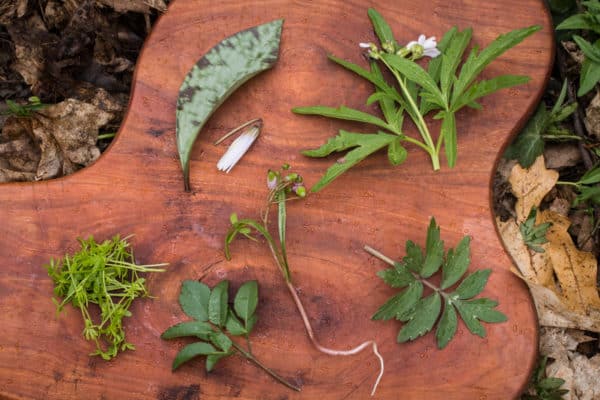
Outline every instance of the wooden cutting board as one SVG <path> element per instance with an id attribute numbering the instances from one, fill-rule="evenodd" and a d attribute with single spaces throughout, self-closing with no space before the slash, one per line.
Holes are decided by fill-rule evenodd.
<path id="1" fill-rule="evenodd" d="M 366 14 L 370 5 L 386 16 L 400 41 L 414 40 L 421 32 L 439 37 L 453 25 L 474 28 L 474 42 L 484 47 L 502 32 L 539 23 L 544 28 L 491 65 L 485 75 L 489 77 L 504 73 L 530 75 L 531 83 L 484 98 L 484 110 L 459 113 L 459 154 L 456 168 L 433 172 L 425 153 L 411 147 L 406 164 L 392 168 L 383 153 L 366 160 L 319 193 L 288 207 L 288 252 L 294 279 L 321 343 L 344 350 L 370 338 L 377 341 L 387 365 L 376 399 L 513 399 L 525 388 L 536 359 L 538 339 L 536 314 L 526 287 L 508 271 L 512 264 L 498 237 L 490 208 L 490 185 L 496 162 L 508 140 L 521 128 L 538 102 L 554 60 L 551 22 L 541 0 L 507 0 L 489 3 L 476 0 L 388 1 L 223 1 L 175 0 L 156 26 L 141 55 L 136 72 L 129 110 L 116 140 L 94 165 L 65 178 L 45 182 L 0 184 L 0 397 L 12 399 L 366 399 L 377 374 L 377 361 L 369 351 L 353 357 L 329 357 L 314 351 L 307 339 L 300 318 L 265 245 L 240 240 L 233 245 L 233 261 L 225 261 L 222 250 L 230 213 L 256 218 L 266 195 L 265 172 L 287 161 L 304 176 L 309 186 L 315 183 L 335 157 L 322 161 L 302 157 L 299 150 L 320 145 L 340 128 L 361 131 L 361 125 L 291 114 L 291 107 L 305 105 L 345 105 L 362 109 L 371 86 L 326 59 L 328 53 L 363 64 L 357 42 L 376 41 Z M 439 352 L 432 334 L 411 343 L 398 345 L 395 340 L 400 323 L 370 321 L 370 316 L 393 292 L 374 274 L 386 266 L 361 250 L 366 243 L 397 259 L 404 255 L 403 245 L 408 238 L 422 245 L 430 216 L 436 217 L 447 245 L 453 246 L 465 235 L 472 235 L 472 268 L 494 269 L 484 295 L 498 300 L 509 322 L 488 325 L 485 340 L 469 334 L 461 321 L 456 339 Z M 52 284 L 41 265 L 78 248 L 76 237 L 109 238 L 116 234 L 135 234 L 133 244 L 139 263 L 169 262 L 167 273 L 149 277 L 149 289 L 157 298 L 137 301 L 126 324 L 128 337 L 138 348 L 109 362 L 87 356 L 93 346 L 81 338 L 82 320 L 75 309 L 57 317 L 51 300 Z M 285 377 L 302 386 L 301 394 L 288 390 L 237 356 L 220 363 L 214 372 L 206 374 L 202 358 L 170 373 L 171 360 L 186 341 L 163 341 L 158 337 L 168 326 L 185 319 L 177 302 L 182 279 L 201 279 L 211 285 L 227 277 L 234 288 L 247 279 L 260 280 L 259 322 L 252 338 L 257 357 Z M 280 55 L 277 66 L 247 83 L 226 102 L 205 127 L 193 151 L 191 167 L 192 193 L 184 193 L 175 140 L 175 106 L 180 84 L 190 67 L 217 42 L 236 32 L 278 18 L 285 18 Z M 254 147 L 229 175 L 216 171 L 215 164 L 225 150 L 211 143 L 231 128 L 257 116 L 264 118 L 264 130 Z"/>

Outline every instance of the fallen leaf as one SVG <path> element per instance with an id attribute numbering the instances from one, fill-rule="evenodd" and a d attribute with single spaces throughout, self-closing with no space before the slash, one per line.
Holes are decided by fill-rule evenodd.
<path id="1" fill-rule="evenodd" d="M 519 164 L 514 166 L 509 179 L 514 194 L 517 198 L 515 209 L 517 216 L 516 222 L 520 223 L 526 219 L 532 207 L 538 207 L 544 197 L 555 185 L 558 179 L 559 174 L 555 171 L 546 169 L 544 163 L 544 156 L 539 156 L 531 167 L 527 169 L 522 168 Z"/>
<path id="2" fill-rule="evenodd" d="M 597 92 L 585 111 L 585 116 L 584 120 L 585 126 L 588 132 L 597 139 L 600 139 L 600 93 Z"/>
<path id="3" fill-rule="evenodd" d="M 104 5 L 112 8 L 119 13 L 132 12 L 145 13 L 149 13 L 151 8 L 155 9 L 162 12 L 166 11 L 167 7 L 164 0 L 98 0 L 98 2 Z"/>
<path id="4" fill-rule="evenodd" d="M 560 143 L 558 144 L 545 144 L 544 151 L 545 167 L 551 169 L 559 169 L 576 166 L 582 159 L 581 153 L 577 144 Z"/>

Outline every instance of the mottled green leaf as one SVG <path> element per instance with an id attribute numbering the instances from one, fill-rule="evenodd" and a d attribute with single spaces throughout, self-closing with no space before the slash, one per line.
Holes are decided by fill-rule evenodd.
<path id="1" fill-rule="evenodd" d="M 408 288 L 399 294 L 392 297 L 382 306 L 377 311 L 372 317 L 373 320 L 386 320 L 393 319 L 406 320 L 408 315 L 412 312 L 421 296 L 423 291 L 423 284 L 419 281 L 413 281 L 408 287 Z"/>
<path id="2" fill-rule="evenodd" d="M 433 294 L 420 300 L 416 305 L 414 314 L 411 320 L 406 323 L 401 329 L 396 340 L 400 343 L 415 339 L 425 334 L 431 330 L 435 322 L 438 318 L 441 310 L 441 296 L 436 291 Z"/>
<path id="3" fill-rule="evenodd" d="M 427 278 L 437 272 L 442 264 L 444 255 L 444 243 L 440 238 L 440 229 L 437 225 L 435 219 L 431 218 L 427 233 L 425 253 L 425 259 L 421 271 L 419 272 L 422 277 Z"/>
<path id="4" fill-rule="evenodd" d="M 379 271 L 377 274 L 384 282 L 393 288 L 402 288 L 415 281 L 416 279 L 403 263 L 395 263 L 394 268 L 390 268 L 385 270 Z"/>
<path id="5" fill-rule="evenodd" d="M 441 349 L 445 348 L 446 346 L 454 336 L 457 330 L 458 320 L 455 308 L 454 307 L 451 302 L 447 299 L 444 304 L 444 309 L 436 330 L 436 337 L 438 348 Z"/>
<path id="6" fill-rule="evenodd" d="M 185 280 L 183 283 L 179 298 L 179 302 L 184 312 L 189 316 L 200 321 L 208 321 L 208 306 L 210 294 L 210 288 L 206 285 L 200 282 L 191 280 Z"/>
<path id="7" fill-rule="evenodd" d="M 303 154 L 310 157 L 324 157 L 335 151 L 341 151 L 350 148 L 354 148 L 334 164 L 330 166 L 324 175 L 310 190 L 314 192 L 317 192 L 329 184 L 336 178 L 347 170 L 361 161 L 369 155 L 388 145 L 399 137 L 397 136 L 379 132 L 376 134 L 351 133 L 340 129 L 339 135 L 329 139 L 327 143 L 317 149 L 302 151 Z"/>
<path id="8" fill-rule="evenodd" d="M 234 300 L 234 309 L 237 314 L 244 322 L 247 330 L 247 321 L 255 312 L 258 302 L 258 284 L 256 280 L 246 282 L 240 286 Z"/>
<path id="9" fill-rule="evenodd" d="M 208 119 L 221 104 L 238 88 L 249 79 L 261 72 L 272 67 L 278 58 L 279 46 L 283 20 L 280 19 L 239 32 L 223 40 L 214 47 L 194 65 L 184 80 L 180 88 L 176 114 L 177 123 L 176 127 L 177 145 L 183 171 L 185 188 L 189 191 L 189 161 L 193 145 L 200 131 Z"/>
<path id="10" fill-rule="evenodd" d="M 453 251 L 451 248 L 448 252 L 446 259 L 442 268 L 442 274 L 441 289 L 447 289 L 456 283 L 465 273 L 470 263 L 470 237 L 465 236 Z"/>
<path id="11" fill-rule="evenodd" d="M 225 280 L 220 282 L 212 289 L 209 300 L 208 307 L 208 316 L 210 322 L 222 328 L 226 323 L 228 311 L 228 290 L 229 282 Z"/>
<path id="12" fill-rule="evenodd" d="M 517 159 L 522 167 L 528 168 L 534 163 L 538 156 L 542 154 L 544 149 L 544 142 L 542 136 L 548 126 L 550 117 L 542 101 L 538 107 L 536 112 L 532 118 L 528 120 L 527 124 L 519 134 L 517 138 L 507 149 L 504 156 L 510 159 Z"/>
<path id="13" fill-rule="evenodd" d="M 198 356 L 203 355 L 218 354 L 219 352 L 211 344 L 203 342 L 198 342 L 187 345 L 176 355 L 172 365 L 172 370 L 176 369 L 184 363 Z"/>
<path id="14" fill-rule="evenodd" d="M 484 288 L 491 273 L 491 269 L 486 269 L 482 270 L 478 270 L 472 273 L 466 277 L 456 289 L 455 293 L 459 296 L 460 299 L 468 299 L 473 297 L 480 293 Z"/>
<path id="15" fill-rule="evenodd" d="M 170 339 L 189 336 L 194 336 L 204 340 L 209 340 L 209 336 L 213 331 L 211 327 L 207 322 L 199 321 L 190 321 L 186 322 L 183 322 L 172 326 L 165 331 L 161 336 L 162 339 Z"/>

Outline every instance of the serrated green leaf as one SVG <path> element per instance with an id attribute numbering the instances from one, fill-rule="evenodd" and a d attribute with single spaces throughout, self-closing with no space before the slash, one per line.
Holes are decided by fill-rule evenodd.
<path id="1" fill-rule="evenodd" d="M 433 79 L 421 66 L 414 62 L 398 55 L 392 54 L 382 54 L 381 56 L 383 60 L 398 71 L 410 81 L 414 82 L 420 85 L 425 92 L 431 95 L 427 100 L 443 109 L 447 109 L 447 103 L 436 83 Z"/>
<path id="2" fill-rule="evenodd" d="M 385 20 L 382 15 L 378 13 L 375 9 L 369 7 L 368 11 L 368 15 L 372 23 L 375 32 L 380 41 L 382 46 L 385 44 L 390 44 L 395 48 L 397 44 L 392 31 L 389 25 Z"/>
<path id="3" fill-rule="evenodd" d="M 462 95 L 474 80 L 483 70 L 486 66 L 509 49 L 513 47 L 535 32 L 541 29 L 541 26 L 537 25 L 515 30 L 499 36 L 477 55 L 477 50 L 473 49 L 469 56 L 463 65 L 458 79 L 454 85 L 451 104 L 454 104 Z"/>
<path id="4" fill-rule="evenodd" d="M 544 143 L 542 136 L 548 126 L 550 117 L 542 101 L 538 107 L 533 117 L 529 120 L 524 128 L 519 134 L 517 138 L 507 149 L 505 153 L 505 157 L 511 159 L 517 159 L 522 167 L 528 168 L 534 163 L 538 156 L 542 154 L 544 149 Z"/>
<path id="5" fill-rule="evenodd" d="M 435 322 L 438 318 L 441 310 L 441 298 L 438 292 L 434 292 L 433 294 L 420 300 L 416 305 L 414 314 L 412 319 L 405 324 L 401 329 L 396 340 L 400 343 L 415 339 L 425 334 L 431 330 Z"/>
<path id="6" fill-rule="evenodd" d="M 205 355 L 217 354 L 219 353 L 211 344 L 203 342 L 198 342 L 187 345 L 176 355 L 172 365 L 172 370 L 175 370 L 184 363 L 198 356 Z"/>
<path id="7" fill-rule="evenodd" d="M 339 119 L 367 123 L 389 130 L 393 129 L 384 121 L 379 118 L 367 113 L 354 109 L 343 106 L 336 108 L 324 106 L 311 106 L 309 107 L 297 107 L 292 109 L 293 113 L 304 115 L 313 115 L 322 116 Z"/>
<path id="8" fill-rule="evenodd" d="M 458 151 L 457 142 L 457 135 L 455 115 L 453 112 L 445 112 L 442 122 L 440 134 L 443 139 L 445 151 L 447 162 L 449 167 L 454 167 L 456 163 L 457 155 Z"/>
<path id="9" fill-rule="evenodd" d="M 466 301 L 458 300 L 454 303 L 467 327 L 472 333 L 485 338 L 485 329 L 479 322 L 479 320 L 490 323 L 497 323 L 506 321 L 507 317 L 502 313 L 494 309 L 498 303 L 495 301 L 485 298 L 480 298 Z"/>
<path id="10" fill-rule="evenodd" d="M 428 278 L 438 271 L 443 262 L 444 252 L 444 243 L 440 238 L 440 229 L 437 225 L 435 219 L 431 218 L 429 227 L 428 227 L 425 251 L 425 258 L 422 269 L 419 273 L 423 278 Z"/>
<path id="11" fill-rule="evenodd" d="M 470 237 L 465 236 L 458 244 L 455 250 L 449 250 L 442 269 L 442 274 L 441 289 L 447 289 L 456 283 L 465 273 L 470 263 Z"/>
<path id="12" fill-rule="evenodd" d="M 450 99 L 450 90 L 452 84 L 456 78 L 456 71 L 464 53 L 464 52 L 470 41 L 472 36 L 472 28 L 468 28 L 460 32 L 456 32 L 452 40 L 446 49 L 442 54 L 442 62 L 440 74 L 440 85 L 441 91 L 448 103 Z"/>
<path id="13" fill-rule="evenodd" d="M 457 288 L 455 292 L 459 297 L 461 299 L 469 299 L 475 296 L 481 292 L 484 288 L 491 273 L 491 269 L 486 269 L 482 270 L 478 270 L 472 273 L 465 278 Z"/>
<path id="14" fill-rule="evenodd" d="M 197 321 L 187 321 L 172 326 L 165 331 L 161 336 L 162 339 L 170 339 L 182 337 L 191 336 L 197 337 L 204 340 L 208 340 L 209 336 L 213 331 L 211 327 L 207 322 Z"/>
<path id="15" fill-rule="evenodd" d="M 227 320 L 225 326 L 227 332 L 234 336 L 239 336 L 246 335 L 249 333 L 239 320 L 234 314 L 231 310 L 229 310 Z"/>
<path id="16" fill-rule="evenodd" d="M 373 320 L 388 320 L 393 318 L 405 321 L 414 309 L 419 299 L 421 298 L 423 290 L 423 284 L 419 281 L 413 281 L 408 286 L 406 290 L 392 297 L 382 306 L 378 310 L 372 317 Z"/>
<path id="17" fill-rule="evenodd" d="M 350 151 L 340 160 L 328 168 L 324 175 L 310 191 L 317 192 L 326 186 L 332 181 L 347 170 L 361 161 L 369 155 L 388 145 L 393 141 L 397 139 L 397 135 L 392 135 L 379 132 L 376 134 L 369 134 L 351 133 L 340 129 L 339 135 L 329 139 L 327 143 L 317 149 L 304 151 L 303 154 L 310 157 L 323 157 L 335 151 L 339 151 L 354 147 L 357 147 Z"/>
<path id="18" fill-rule="evenodd" d="M 468 308 L 464 307 L 462 302 L 458 301 L 454 303 L 463 321 L 467 327 L 470 332 L 476 335 L 481 337 L 485 337 L 486 333 L 485 328 L 481 324 L 477 318 L 472 314 Z"/>
<path id="19" fill-rule="evenodd" d="M 452 304 L 449 299 L 446 299 L 443 312 L 437 327 L 436 333 L 436 337 L 438 348 L 441 349 L 445 348 L 446 346 L 454 336 L 457 330 L 458 320 L 455 308 Z"/>
<path id="20" fill-rule="evenodd" d="M 217 354 L 211 354 L 207 356 L 206 361 L 206 367 L 205 367 L 207 372 L 211 372 L 214 368 L 220 359 L 221 359 L 228 356 L 230 354 L 226 353 L 221 353 Z"/>
<path id="21" fill-rule="evenodd" d="M 228 311 L 228 290 L 229 282 L 225 280 L 220 282 L 212 289 L 209 300 L 208 307 L 208 317 L 210 322 L 222 328 L 226 323 Z"/>
<path id="22" fill-rule="evenodd" d="M 527 83 L 530 81 L 530 77 L 517 75 L 503 75 L 487 80 L 482 80 L 474 83 L 457 99 L 452 103 L 451 108 L 452 112 L 456 112 L 465 106 L 469 106 L 473 107 L 473 104 L 476 100 L 503 89 Z M 482 107 L 477 104 L 475 108 L 481 109 Z"/>
<path id="23" fill-rule="evenodd" d="M 261 72 L 272 67 L 278 59 L 279 46 L 283 20 L 280 19 L 241 31 L 223 40 L 206 53 L 192 68 L 181 85 L 178 98 L 176 116 L 177 121 L 176 126 L 177 145 L 184 177 L 185 188 L 189 191 L 189 161 L 194 142 L 205 123 L 218 107 L 238 88 L 249 79 Z"/>
<path id="24" fill-rule="evenodd" d="M 580 75 L 579 88 L 577 94 L 578 98 L 586 94 L 593 89 L 600 79 L 600 64 L 586 58 L 582 64 Z"/>
<path id="25" fill-rule="evenodd" d="M 226 335 L 220 332 L 213 332 L 209 335 L 209 339 L 212 344 L 218 348 L 225 352 L 229 351 L 232 345 L 232 342 L 230 338 Z"/>
<path id="26" fill-rule="evenodd" d="M 577 35 L 573 35 L 574 40 L 583 52 L 587 58 L 596 63 L 600 63 L 600 49 L 598 49 L 589 42 Z"/>
<path id="27" fill-rule="evenodd" d="M 420 273 L 423 266 L 424 258 L 421 248 L 416 244 L 410 240 L 408 240 L 405 247 L 406 249 L 406 255 L 403 259 L 404 265 L 410 270 L 415 272 Z"/>
<path id="28" fill-rule="evenodd" d="M 394 269 L 392 268 L 380 271 L 377 274 L 384 282 L 393 288 L 402 288 L 415 281 L 416 278 L 411 273 L 404 264 L 399 263 L 395 263 Z"/>
<path id="29" fill-rule="evenodd" d="M 237 314 L 242 320 L 247 330 L 247 321 L 255 312 L 258 302 L 258 285 L 257 281 L 247 281 L 239 289 L 234 300 L 234 309 Z"/>
<path id="30" fill-rule="evenodd" d="M 408 155 L 407 151 L 401 144 L 401 139 L 399 138 L 390 143 L 388 146 L 388 159 L 391 165 L 396 166 L 402 164 L 406 160 Z"/>
<path id="31" fill-rule="evenodd" d="M 398 90 L 386 84 L 382 73 L 376 62 L 372 61 L 371 64 L 371 71 L 378 81 L 384 82 L 385 86 L 380 84 L 376 86 L 376 93 L 383 92 L 390 97 L 384 97 L 379 100 L 379 106 L 388 124 L 394 128 L 394 132 L 397 134 L 401 133 L 404 119 L 404 110 L 406 107 L 405 102 L 401 95 L 396 91 Z M 397 102 L 400 106 L 399 107 L 395 106 Z"/>
<path id="32" fill-rule="evenodd" d="M 179 298 L 179 302 L 184 312 L 189 316 L 200 321 L 208 321 L 208 306 L 210 294 L 210 288 L 206 285 L 200 282 L 191 280 L 185 280 L 183 283 Z"/>

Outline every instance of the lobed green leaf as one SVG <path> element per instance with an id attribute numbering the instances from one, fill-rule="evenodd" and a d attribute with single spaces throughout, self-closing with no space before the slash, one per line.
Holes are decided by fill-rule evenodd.
<path id="1" fill-rule="evenodd" d="M 423 284 L 419 281 L 415 280 L 408 285 L 408 288 L 399 294 L 392 297 L 382 306 L 377 311 L 372 317 L 373 320 L 387 320 L 395 318 L 401 320 L 401 321 L 408 320 L 422 295 L 423 289 Z"/>
<path id="2" fill-rule="evenodd" d="M 444 290 L 450 287 L 460 280 L 460 279 L 465 273 L 470 263 L 470 237 L 465 236 L 458 244 L 455 250 L 451 249 L 448 252 L 446 259 L 442 268 L 442 278 L 440 287 Z"/>
<path id="3" fill-rule="evenodd" d="M 440 238 L 440 229 L 437 225 L 435 219 L 431 218 L 427 233 L 425 256 L 422 269 L 419 273 L 423 278 L 428 278 L 438 271 L 442 264 L 444 255 L 444 243 Z"/>
<path id="4" fill-rule="evenodd" d="M 436 332 L 436 337 L 438 348 L 441 349 L 445 348 L 446 346 L 454 336 L 456 332 L 458 324 L 458 320 L 455 308 L 450 300 L 446 299 L 443 312 L 438 324 Z"/>
<path id="5" fill-rule="evenodd" d="M 423 268 L 424 258 L 422 251 L 420 247 L 410 240 L 408 240 L 405 247 L 406 249 L 406 255 L 403 259 L 403 263 L 408 269 L 417 273 L 420 273 L 422 268 Z"/>
<path id="6" fill-rule="evenodd" d="M 478 270 L 472 273 L 466 277 L 456 289 L 455 293 L 458 295 L 459 299 L 469 299 L 475 296 L 480 293 L 484 288 L 491 273 L 491 269 L 486 269 L 482 270 Z"/>
<path id="7" fill-rule="evenodd" d="M 410 320 L 402 327 L 398 335 L 397 340 L 400 343 L 415 339 L 425 334 L 431 330 L 435 322 L 438 318 L 441 310 L 441 297 L 438 292 L 434 292 L 433 294 L 420 300 L 416 305 L 414 314 Z"/>
<path id="8" fill-rule="evenodd" d="M 179 302 L 183 311 L 189 316 L 199 321 L 208 321 L 208 306 L 210 294 L 210 288 L 206 285 L 200 282 L 191 280 L 185 280 L 182 285 L 182 286 L 179 298 Z"/>
<path id="9" fill-rule="evenodd" d="M 395 263 L 394 268 L 391 268 L 380 271 L 377 274 L 384 282 L 393 288 L 401 288 L 406 286 L 415 281 L 416 278 L 411 273 L 404 264 L 399 263 Z"/>
<path id="10" fill-rule="evenodd" d="M 456 72 L 466 49 L 471 40 L 472 34 L 472 28 L 467 28 L 461 32 L 456 30 L 452 40 L 442 54 L 442 61 L 440 75 L 440 87 L 447 104 L 450 99 L 450 91 L 456 77 Z"/>

